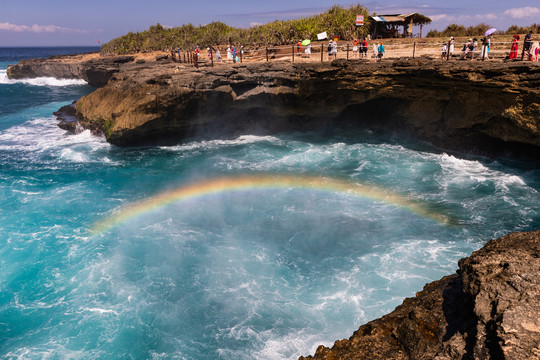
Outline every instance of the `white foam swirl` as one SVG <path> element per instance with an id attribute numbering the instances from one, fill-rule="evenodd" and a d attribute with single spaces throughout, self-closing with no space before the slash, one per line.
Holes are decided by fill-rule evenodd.
<path id="1" fill-rule="evenodd" d="M 57 79 L 53 77 L 41 77 L 29 79 L 10 79 L 7 75 L 7 70 L 0 70 L 0 84 L 15 84 L 20 83 L 33 86 L 43 86 L 60 87 L 64 86 L 77 85 L 79 86 L 84 85 L 88 85 L 88 83 L 81 79 Z"/>

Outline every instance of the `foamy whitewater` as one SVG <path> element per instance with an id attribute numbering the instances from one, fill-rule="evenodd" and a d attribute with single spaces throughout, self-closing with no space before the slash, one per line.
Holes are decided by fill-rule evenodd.
<path id="1" fill-rule="evenodd" d="M 361 324 L 388 313 L 427 283 L 454 272 L 458 261 L 491 239 L 513 231 L 540 229 L 540 172 L 536 165 L 510 161 L 454 156 L 435 150 L 427 145 L 377 136 L 368 132 L 328 138 L 318 134 L 259 136 L 246 135 L 230 140 L 196 141 L 169 147 L 119 149 L 86 132 L 73 136 L 58 128 L 51 112 L 94 90 L 83 83 L 70 80 L 10 80 L 5 77 L 6 65 L 33 54 L 57 54 L 59 50 L 0 49 L 0 356 L 7 359 L 80 358 L 119 359 L 292 359 L 313 353 L 319 344 L 331 345 L 334 340 L 350 336 Z"/>

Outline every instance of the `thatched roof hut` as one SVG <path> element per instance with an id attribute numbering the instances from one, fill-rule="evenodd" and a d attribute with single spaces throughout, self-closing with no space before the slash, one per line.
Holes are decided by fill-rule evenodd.
<path id="1" fill-rule="evenodd" d="M 420 25 L 420 38 L 422 31 L 422 26 L 431 23 L 432 20 L 428 17 L 418 13 L 411 13 L 409 14 L 399 14 L 377 15 L 371 16 L 371 24 L 370 33 L 373 38 L 385 38 L 408 37 L 413 36 L 412 30 L 415 25 Z M 403 26 L 403 32 L 399 33 L 399 26 Z"/>

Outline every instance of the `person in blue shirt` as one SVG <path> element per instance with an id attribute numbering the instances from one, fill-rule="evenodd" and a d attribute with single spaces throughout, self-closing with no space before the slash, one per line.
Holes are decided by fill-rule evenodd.
<path id="1" fill-rule="evenodd" d="M 377 57 L 377 61 L 381 61 L 385 51 L 383 43 L 381 42 L 378 47 L 377 51 L 378 51 Z"/>

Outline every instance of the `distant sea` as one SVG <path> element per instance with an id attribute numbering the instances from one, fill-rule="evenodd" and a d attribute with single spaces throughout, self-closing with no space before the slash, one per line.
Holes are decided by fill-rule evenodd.
<path id="1" fill-rule="evenodd" d="M 540 229 L 540 170 L 537 165 L 514 160 L 450 155 L 427 144 L 403 140 L 398 134 L 383 136 L 366 131 L 328 136 L 317 133 L 256 136 L 247 133 L 232 140 L 193 141 L 165 147 L 118 148 L 86 131 L 73 136 L 58 128 L 52 112 L 93 91 L 84 81 L 51 79 L 11 80 L 6 77 L 6 66 L 22 59 L 98 50 L 94 48 L 0 48 L 0 358 L 11 359 L 292 359 L 313 353 L 319 344 L 331 345 L 334 340 L 348 337 L 362 324 L 391 311 L 406 297 L 412 296 L 429 282 L 455 272 L 458 259 L 466 256 L 489 240 L 511 232 Z M 365 189 L 378 189 L 376 194 Z"/>

